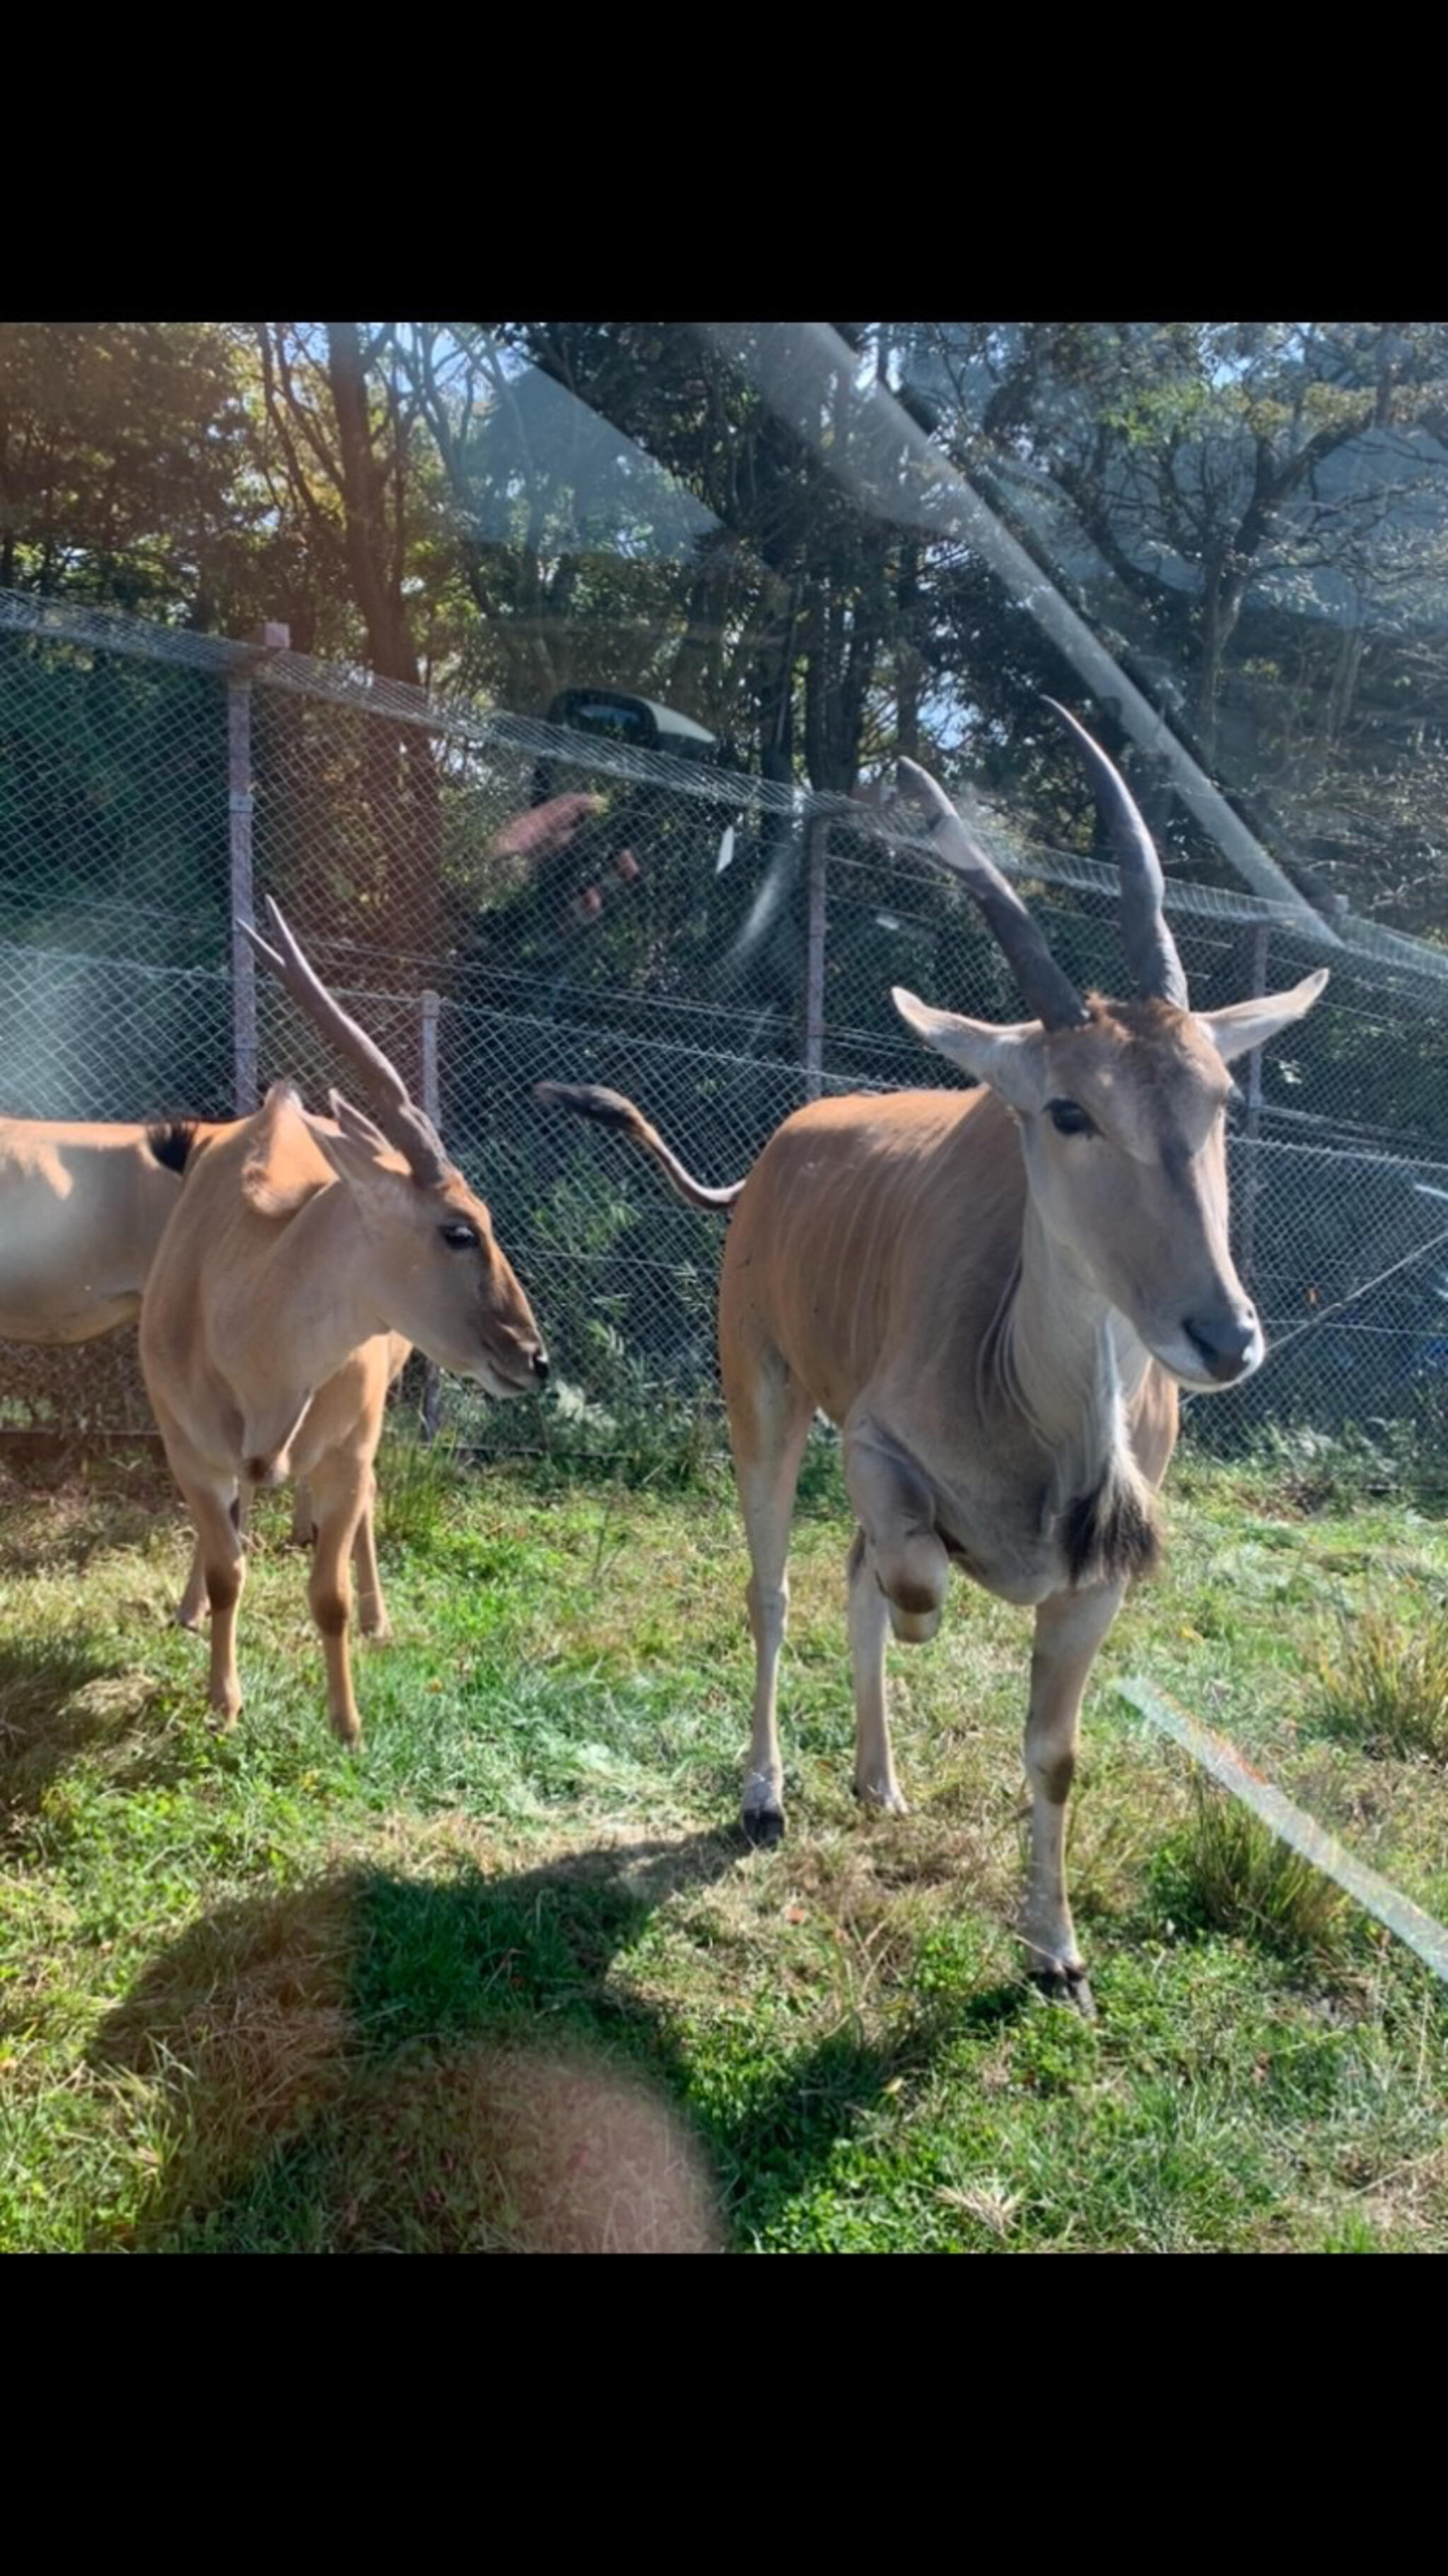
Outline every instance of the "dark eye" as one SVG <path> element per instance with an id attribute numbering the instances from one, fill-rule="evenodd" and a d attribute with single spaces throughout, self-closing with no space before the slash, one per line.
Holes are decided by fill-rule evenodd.
<path id="1" fill-rule="evenodd" d="M 463 1221 L 450 1221 L 442 1225 L 439 1230 L 444 1243 L 451 1249 L 459 1251 L 478 1247 L 479 1237 L 473 1226 Z"/>
<path id="2" fill-rule="evenodd" d="M 1065 1136 L 1090 1135 L 1096 1133 L 1092 1119 L 1075 1103 L 1062 1098 L 1047 1103 L 1047 1111 L 1057 1132 Z"/>

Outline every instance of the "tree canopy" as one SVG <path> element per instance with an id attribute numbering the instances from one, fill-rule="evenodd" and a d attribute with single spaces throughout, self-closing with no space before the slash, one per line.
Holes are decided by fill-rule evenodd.
<path id="1" fill-rule="evenodd" d="M 952 474 L 978 493 L 1300 881 L 1408 930 L 1443 921 L 1448 835 L 1448 326 L 1431 323 L 839 324 L 803 396 L 806 327 L 491 321 L 12 324 L 0 326 L 0 585 L 117 605 L 205 632 L 245 635 L 263 619 L 285 619 L 295 647 L 534 716 L 574 684 L 634 690 L 704 724 L 764 777 L 844 791 L 902 748 L 1011 801 L 1033 828 L 1089 848 L 1092 819 L 1068 750 L 1038 721 L 1039 693 L 1081 694 L 1026 598 L 1007 591 L 951 514 Z M 1221 876 L 1221 859 L 1155 778 L 1149 784 L 1169 863 Z M 396 791 L 424 830 L 430 789 L 414 744 Z"/>

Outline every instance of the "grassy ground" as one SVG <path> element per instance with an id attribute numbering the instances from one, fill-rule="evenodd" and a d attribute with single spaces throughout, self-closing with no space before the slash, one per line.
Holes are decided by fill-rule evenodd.
<path id="1" fill-rule="evenodd" d="M 906 1821 L 869 1821 L 853 1810 L 842 1590 L 845 1523 L 829 1454 L 812 1459 L 797 1532 L 784 1716 L 791 1835 L 778 1853 L 750 1856 L 733 1834 L 750 1678 L 739 1523 L 722 1473 L 678 1491 L 614 1489 L 522 1467 L 452 1477 L 398 1449 L 383 1464 L 382 1560 L 397 1642 L 358 1656 L 365 1747 L 347 1757 L 328 1735 L 301 1560 L 283 1544 L 284 1512 L 263 1508 L 242 1619 L 243 1720 L 228 1740 L 204 1723 L 202 1642 L 166 1626 L 188 1558 L 182 1521 L 148 1461 L 0 1483 L 0 2247 L 435 2249 L 715 2243 L 739 2250 L 1448 2248 L 1448 2008 L 1431 1976 L 1213 1794 L 1109 1692 L 1109 1675 L 1140 1671 L 1234 1738 L 1254 1763 L 1435 1914 L 1448 1915 L 1447 1535 L 1437 1519 L 1318 1471 L 1176 1467 L 1166 1572 L 1124 1612 L 1098 1668 L 1073 1819 L 1071 1885 L 1102 2018 L 1090 2028 L 1029 1992 L 1009 1930 L 1023 1862 L 1019 1737 L 1029 1626 L 961 1586 L 939 1642 L 892 1656 Z"/>

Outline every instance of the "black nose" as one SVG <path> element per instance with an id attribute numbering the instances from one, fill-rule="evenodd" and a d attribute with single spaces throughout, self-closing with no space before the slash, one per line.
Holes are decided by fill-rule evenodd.
<path id="1" fill-rule="evenodd" d="M 549 1375 L 550 1363 L 545 1351 L 539 1349 L 534 1352 L 531 1364 L 534 1375 L 540 1385 L 546 1383 Z"/>
<path id="2" fill-rule="evenodd" d="M 1250 1308 L 1244 1314 L 1219 1316 L 1207 1319 L 1186 1318 L 1185 1330 L 1204 1359 L 1210 1376 L 1219 1383 L 1228 1384 L 1242 1374 L 1248 1352 L 1256 1336 L 1258 1324 Z"/>

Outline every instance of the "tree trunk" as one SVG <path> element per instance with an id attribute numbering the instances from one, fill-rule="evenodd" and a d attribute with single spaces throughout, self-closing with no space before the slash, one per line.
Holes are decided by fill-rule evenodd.
<path id="1" fill-rule="evenodd" d="M 915 540 L 908 540 L 902 547 L 896 588 L 897 634 L 895 653 L 896 717 L 896 752 L 910 758 L 918 758 L 920 711 L 925 664 L 914 635 L 919 603 L 920 547 Z"/>
<path id="2" fill-rule="evenodd" d="M 374 451 L 367 380 L 360 333 L 356 324 L 327 324 L 328 376 L 337 425 L 346 554 L 355 597 L 366 629 L 371 666 L 380 676 L 420 686 L 420 672 L 398 576 L 388 523 L 387 468 L 378 463 Z M 393 511 L 400 515 L 404 498 L 400 488 L 393 496 Z"/>
<path id="3" fill-rule="evenodd" d="M 404 466 L 380 464 L 375 451 L 366 367 L 357 324 L 327 324 L 328 376 L 336 420 L 346 555 L 355 598 L 365 627 L 371 668 L 382 678 L 420 689 L 421 675 L 401 585 L 402 548 L 396 536 L 405 506 Z M 431 735 L 414 726 L 365 716 L 364 778 L 371 823 L 384 859 L 383 913 L 389 945 L 399 952 L 407 979 L 425 985 L 433 981 L 440 944 L 441 795 Z M 412 1084 L 421 1080 L 421 1056 L 410 1037 L 406 1075 Z"/>

